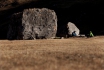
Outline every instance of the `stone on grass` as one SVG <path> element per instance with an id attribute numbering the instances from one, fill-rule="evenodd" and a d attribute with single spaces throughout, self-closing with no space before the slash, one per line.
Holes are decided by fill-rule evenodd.
<path id="1" fill-rule="evenodd" d="M 72 36 L 72 32 L 76 31 L 76 35 L 79 36 L 80 31 L 74 23 L 70 22 L 69 21 L 67 25 L 68 31 L 68 35 L 71 36 Z"/>
<path id="2" fill-rule="evenodd" d="M 10 25 L 9 26 L 9 30 L 7 35 L 8 39 L 21 39 L 25 40 L 38 39 L 48 39 L 52 37 L 55 37 L 56 36 L 57 28 L 57 17 L 55 12 L 53 11 L 55 10 L 51 10 L 46 8 L 40 8 L 42 9 L 38 8 L 34 8 L 32 9 L 25 9 L 22 13 L 18 14 L 14 14 L 13 17 L 13 19 Z"/>

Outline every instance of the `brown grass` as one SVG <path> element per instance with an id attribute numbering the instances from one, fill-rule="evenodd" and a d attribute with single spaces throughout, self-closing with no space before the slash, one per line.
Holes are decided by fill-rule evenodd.
<path id="1" fill-rule="evenodd" d="M 104 36 L 100 36 L 102 37 L 85 38 L 77 38 L 61 39 L 57 39 L 39 40 L 13 40 L 15 41 L 1 40 L 0 43 L 0 70 L 104 70 Z"/>

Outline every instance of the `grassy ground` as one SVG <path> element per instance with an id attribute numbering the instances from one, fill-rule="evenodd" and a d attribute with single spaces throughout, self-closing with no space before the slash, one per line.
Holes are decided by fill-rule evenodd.
<path id="1" fill-rule="evenodd" d="M 100 36 L 102 37 L 85 38 L 76 38 L 62 39 L 58 39 L 40 40 L 16 40 L 12 41 L 4 40 L 0 40 L 0 70 L 104 70 L 104 36 Z"/>

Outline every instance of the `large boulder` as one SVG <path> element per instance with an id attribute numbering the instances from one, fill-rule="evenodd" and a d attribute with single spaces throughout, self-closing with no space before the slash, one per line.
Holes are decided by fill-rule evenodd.
<path id="1" fill-rule="evenodd" d="M 24 13 L 18 13 L 15 15 L 13 15 L 13 18 L 11 24 L 9 26 L 9 30 L 7 35 L 8 39 L 21 39 L 25 40 L 32 39 L 43 39 L 43 38 L 47 39 L 53 37 L 57 36 L 56 35 L 57 29 L 57 17 L 55 12 L 53 11 L 55 10 L 51 10 L 46 8 L 38 9 L 40 8 L 34 8 L 32 9 L 26 9 L 22 12 Z"/>
<path id="2" fill-rule="evenodd" d="M 79 36 L 80 31 L 76 26 L 74 23 L 70 22 L 69 21 L 67 25 L 68 31 L 68 35 L 71 36 L 72 36 L 72 32 L 76 31 L 76 35 Z"/>

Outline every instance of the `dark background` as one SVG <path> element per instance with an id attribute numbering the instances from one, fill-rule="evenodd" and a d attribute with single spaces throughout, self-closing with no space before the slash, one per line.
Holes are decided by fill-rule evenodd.
<path id="1" fill-rule="evenodd" d="M 94 35 L 104 35 L 104 26 L 103 28 L 104 20 L 104 5 L 103 0 L 31 0 L 30 2 L 26 1 L 23 3 L 19 3 L 18 0 L 14 0 L 14 1 L 10 3 L 5 1 L 9 1 L 7 0 L 0 0 L 0 39 L 6 39 L 7 37 L 8 25 L 10 24 L 11 16 L 12 14 L 16 13 L 21 12 L 25 9 L 30 8 L 48 8 L 54 10 L 56 12 L 58 20 L 58 27 L 57 36 L 61 36 L 63 34 L 67 33 L 67 31 L 66 26 L 68 22 L 76 23 L 74 24 L 80 29 L 80 33 L 82 34 L 86 34 L 90 31 L 92 31 Z M 4 1 L 6 2 L 3 2 Z"/>

